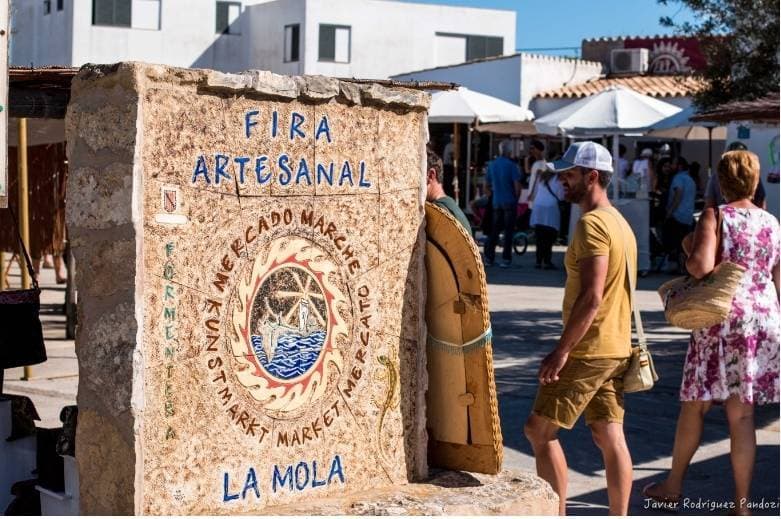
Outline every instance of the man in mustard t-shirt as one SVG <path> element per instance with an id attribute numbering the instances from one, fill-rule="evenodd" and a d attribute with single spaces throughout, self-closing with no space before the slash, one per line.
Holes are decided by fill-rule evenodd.
<path id="1" fill-rule="evenodd" d="M 637 249 L 633 232 L 622 216 L 609 202 L 607 192 L 613 170 L 611 154 L 602 146 L 591 141 L 572 144 L 559 162 L 554 163 L 567 200 L 580 205 L 582 215 L 565 257 L 567 276 L 563 306 L 563 331 L 557 347 L 543 360 L 538 374 L 540 385 L 532 412 L 523 429 L 534 450 L 538 475 L 549 482 L 560 498 L 560 513 L 564 516 L 566 508 L 567 463 L 557 436 L 559 428 L 571 429 L 581 414 L 585 414 L 586 424 L 590 427 L 595 444 L 600 448 L 605 462 L 610 514 L 627 515 L 632 482 L 632 463 L 623 432 L 623 375 L 628 367 L 631 350 L 631 310 L 628 274 L 634 276 L 637 270 Z"/>

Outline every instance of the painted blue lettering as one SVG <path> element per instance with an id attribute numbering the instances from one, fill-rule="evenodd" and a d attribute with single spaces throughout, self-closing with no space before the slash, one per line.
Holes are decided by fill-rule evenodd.
<path id="1" fill-rule="evenodd" d="M 296 184 L 301 184 L 301 178 L 304 177 L 308 185 L 312 185 L 312 182 L 307 164 L 305 158 L 302 158 L 299 163 L 298 170 L 296 177 Z"/>
<path id="2" fill-rule="evenodd" d="M 305 136 L 304 132 L 299 127 L 305 122 L 305 118 L 303 115 L 296 112 L 292 112 L 291 116 L 290 135 L 290 140 L 294 140 L 296 133 L 299 137 L 304 138 Z"/>
<path id="3" fill-rule="evenodd" d="M 296 488 L 300 491 L 304 489 L 307 485 L 309 481 L 309 468 L 306 462 L 302 461 L 296 466 L 295 475 L 295 480 Z M 301 476 L 302 471 L 303 468 L 303 480 Z"/>
<path id="4" fill-rule="evenodd" d="M 340 187 L 344 182 L 346 178 L 349 182 L 352 187 L 354 184 L 352 176 L 352 172 L 350 166 L 349 161 L 346 160 L 343 166 L 341 171 L 341 175 L 339 181 L 339 185 Z"/>
<path id="5" fill-rule="evenodd" d="M 344 483 L 345 479 L 342 468 L 340 456 L 336 455 L 333 460 L 331 465 L 330 472 L 328 478 L 328 484 L 330 484 L 332 479 L 337 474 L 342 483 Z"/>
<path id="6" fill-rule="evenodd" d="M 229 476 L 227 472 L 224 475 L 224 490 L 223 501 L 226 502 L 239 499 L 239 493 L 233 494 L 229 494 L 228 490 L 229 488 Z"/>
<path id="7" fill-rule="evenodd" d="M 317 163 L 317 183 L 320 184 L 322 183 L 322 179 L 324 176 L 329 185 L 333 185 L 333 181 L 334 165 L 331 161 L 327 171 L 323 164 Z"/>
<path id="8" fill-rule="evenodd" d="M 260 111 L 254 110 L 252 111 L 248 111 L 245 115 L 245 134 L 248 139 L 250 136 L 250 128 L 258 124 L 258 123 L 251 118 L 259 114 Z"/>
<path id="9" fill-rule="evenodd" d="M 202 174 L 205 180 L 206 184 L 212 183 L 209 177 L 208 169 L 204 155 L 200 155 L 195 166 L 192 178 L 191 183 L 196 183 L 197 177 Z"/>
<path id="10" fill-rule="evenodd" d="M 272 489 L 275 494 L 279 483 L 279 488 L 283 488 L 287 484 L 291 492 L 293 488 L 293 481 L 292 466 L 288 466 L 284 474 L 284 478 L 279 471 L 279 467 L 275 464 L 272 477 Z"/>
<path id="11" fill-rule="evenodd" d="M 272 138 L 276 137 L 278 132 L 278 113 L 275 109 L 272 114 L 272 123 L 271 132 Z"/>
<path id="12" fill-rule="evenodd" d="M 313 460 L 312 465 L 313 465 L 312 470 L 312 487 L 315 488 L 320 486 L 324 486 L 327 484 L 326 480 L 317 480 L 317 462 Z"/>
<path id="13" fill-rule="evenodd" d="M 226 180 L 233 180 L 230 174 L 225 172 L 225 168 L 229 164 L 230 160 L 228 156 L 220 154 L 215 154 L 215 184 L 219 185 L 221 177 L 225 177 Z"/>
<path id="14" fill-rule="evenodd" d="M 256 158 L 255 165 L 255 171 L 256 177 L 258 184 L 263 184 L 267 182 L 271 179 L 272 173 L 269 171 L 266 175 L 262 175 L 263 170 L 267 168 L 266 164 L 268 157 L 264 155 Z"/>
<path id="15" fill-rule="evenodd" d="M 371 183 L 365 178 L 365 170 L 366 168 L 365 161 L 361 161 L 360 164 L 360 172 L 359 187 L 367 188 L 371 187 Z"/>
<path id="16" fill-rule="evenodd" d="M 257 498 L 260 498 L 260 492 L 258 488 L 256 474 L 254 468 L 250 467 L 248 471 L 244 488 L 242 492 L 242 499 L 246 499 L 246 494 L 249 489 L 253 489 Z"/>
<path id="17" fill-rule="evenodd" d="M 252 160 L 248 157 L 237 157 L 233 159 L 239 166 L 239 182 L 244 185 L 245 179 L 245 166 Z"/>
<path id="18" fill-rule="evenodd" d="M 328 143 L 332 142 L 328 120 L 326 115 L 323 115 L 321 120 L 316 131 L 315 140 L 316 142 L 319 138 L 321 133 L 324 133 L 326 137 Z"/>
<path id="19" fill-rule="evenodd" d="M 292 171 L 289 166 L 289 158 L 287 154 L 281 154 L 278 161 L 279 168 L 283 171 L 278 175 L 278 180 L 279 184 L 284 186 L 290 183 L 292 176 Z"/>

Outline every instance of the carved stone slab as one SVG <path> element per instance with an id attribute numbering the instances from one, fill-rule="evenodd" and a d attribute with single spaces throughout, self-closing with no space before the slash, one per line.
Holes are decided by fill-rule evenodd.
<path id="1" fill-rule="evenodd" d="M 235 514 L 256 512 L 266 507 L 405 482 L 425 476 L 425 367 L 423 199 L 427 95 L 413 90 L 342 82 L 328 78 L 291 78 L 258 71 L 234 75 L 125 62 L 115 66 L 86 66 L 74 81 L 67 122 L 70 169 L 67 222 L 79 269 L 80 312 L 77 345 L 80 369 L 79 412 L 76 453 L 80 473 L 82 514 Z"/>

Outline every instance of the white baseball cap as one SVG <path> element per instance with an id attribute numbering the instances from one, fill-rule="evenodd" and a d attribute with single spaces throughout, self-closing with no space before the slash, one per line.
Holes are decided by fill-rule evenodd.
<path id="1" fill-rule="evenodd" d="M 564 171 L 577 166 L 612 173 L 613 171 L 613 163 L 611 154 L 606 148 L 599 144 L 589 141 L 584 141 L 571 144 L 561 159 L 553 162 L 553 170 L 557 172 Z"/>

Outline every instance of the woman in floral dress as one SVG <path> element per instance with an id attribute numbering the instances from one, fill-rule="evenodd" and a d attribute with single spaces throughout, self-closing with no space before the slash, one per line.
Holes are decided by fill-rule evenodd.
<path id="1" fill-rule="evenodd" d="M 685 472 L 699 444 L 705 415 L 712 403 L 723 403 L 728 420 L 731 442 L 731 459 L 735 484 L 734 514 L 749 515 L 750 488 L 756 449 L 756 441 L 753 414 L 754 405 L 779 403 L 779 224 L 775 217 L 752 204 L 751 200 L 759 179 L 759 159 L 748 151 L 733 151 L 723 155 L 718 167 L 718 179 L 727 204 L 717 208 L 706 209 L 697 226 L 691 247 L 686 267 L 691 275 L 700 278 L 711 272 L 718 261 L 733 261 L 747 269 L 737 290 L 727 320 L 720 324 L 693 332 L 687 353 L 680 393 L 681 407 L 673 450 L 672 468 L 664 481 L 647 485 L 642 494 L 660 504 L 675 508 L 679 501 Z M 721 241 L 718 234 L 718 212 L 721 212 Z"/>

